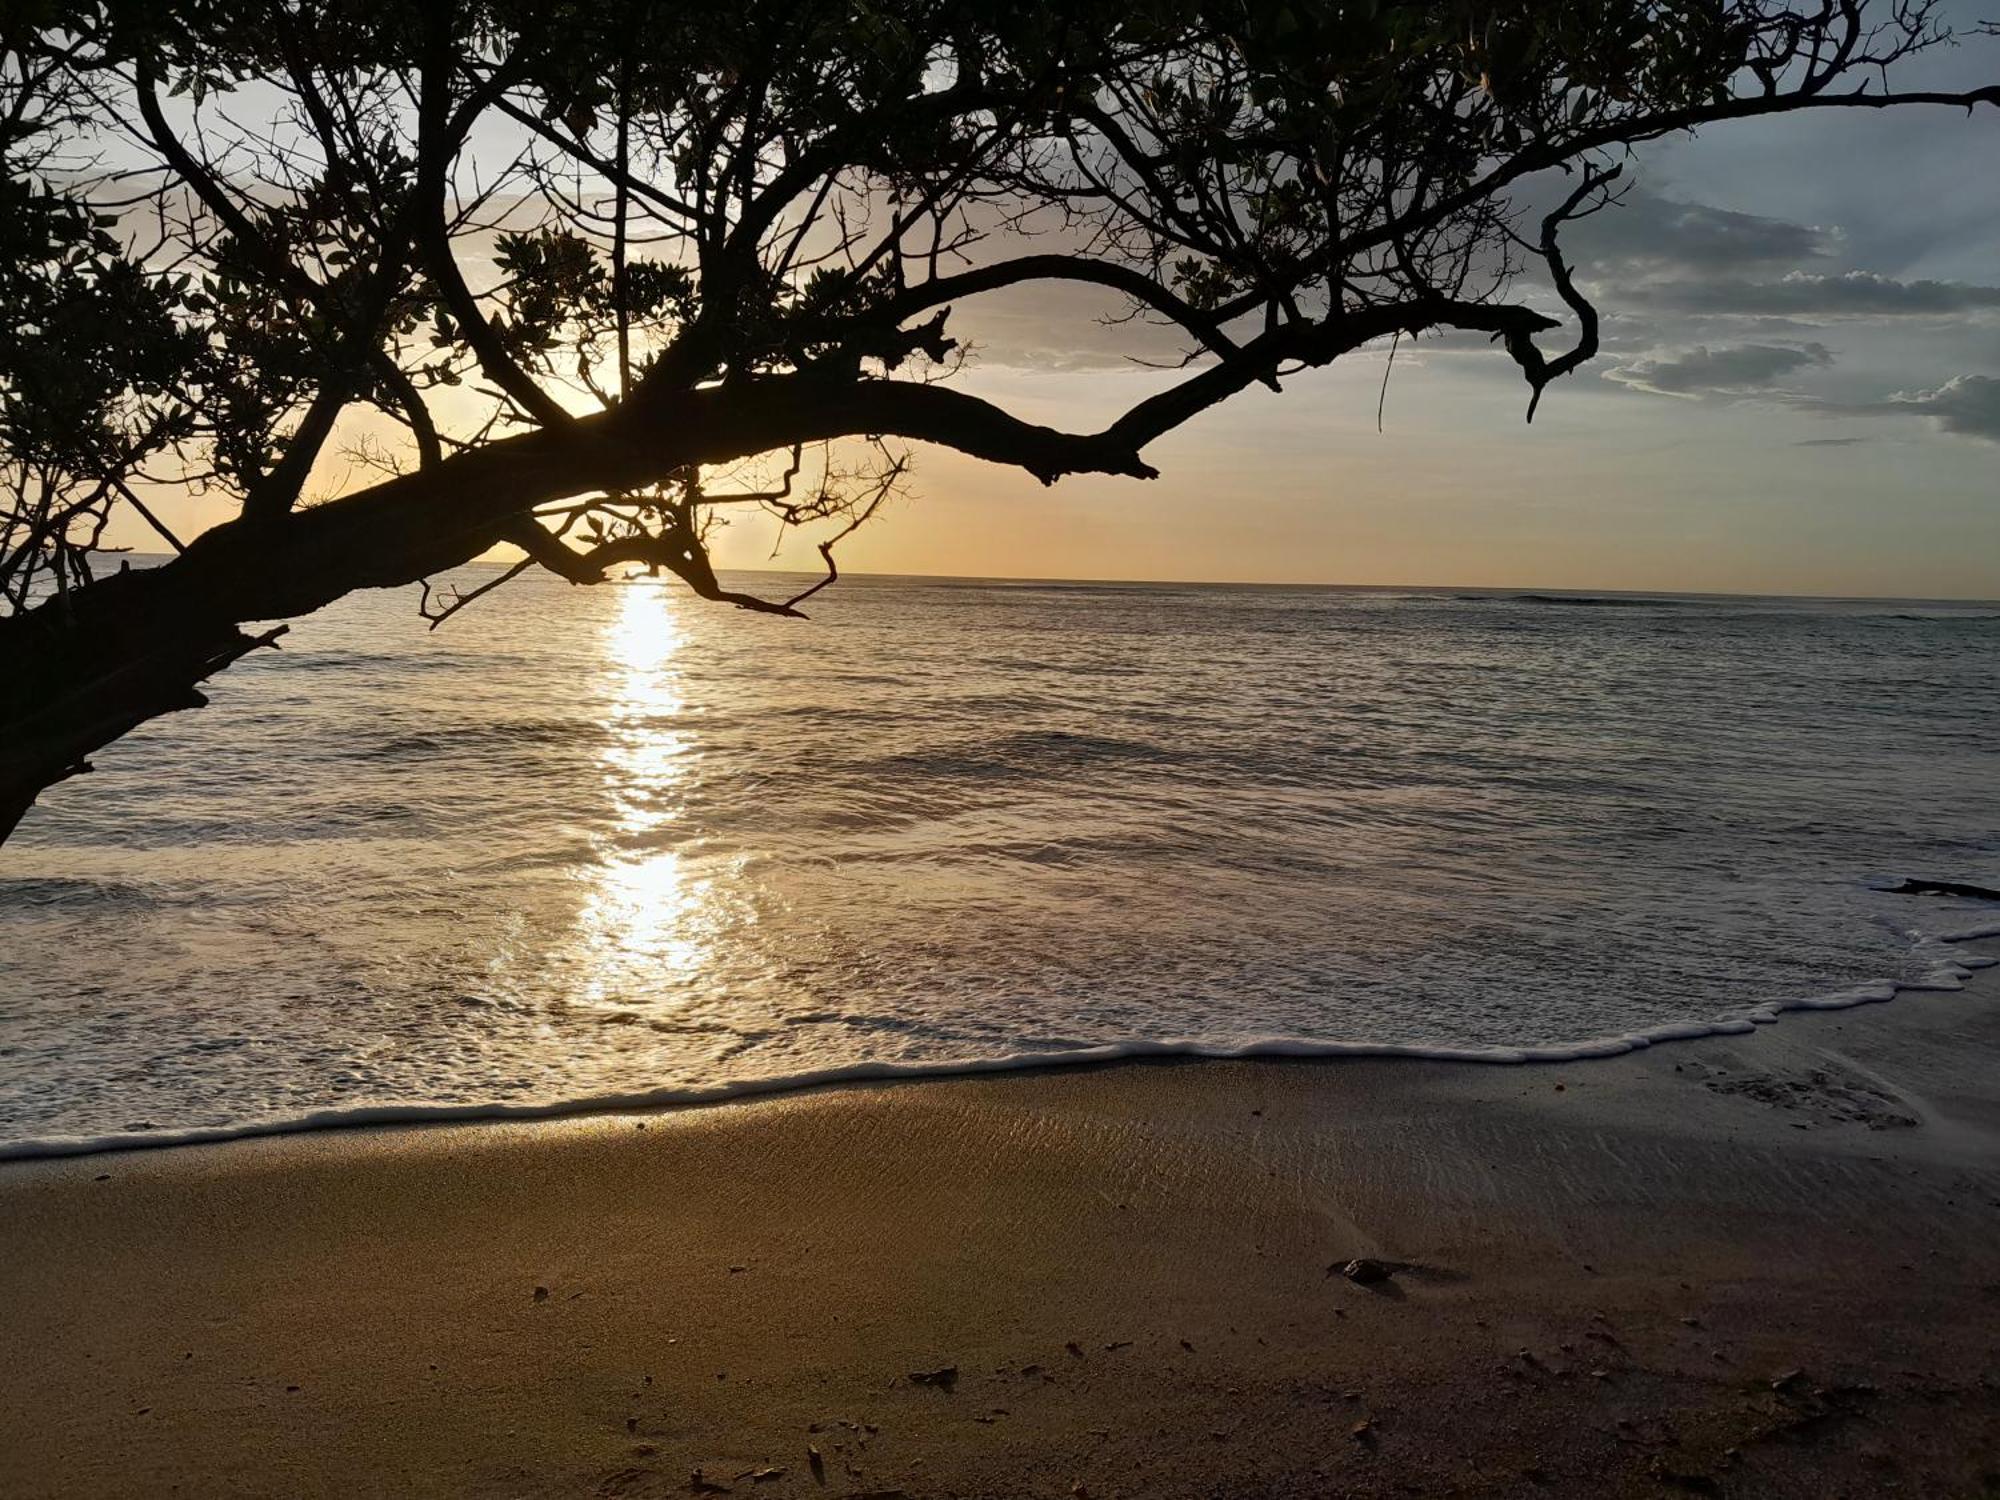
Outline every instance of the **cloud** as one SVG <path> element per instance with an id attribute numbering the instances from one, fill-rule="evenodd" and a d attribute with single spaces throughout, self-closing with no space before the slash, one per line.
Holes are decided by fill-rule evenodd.
<path id="1" fill-rule="evenodd" d="M 1186 332 L 1149 316 L 1132 316 L 1130 305 L 1119 294 L 1089 285 L 1054 281 L 1008 288 L 965 300 L 954 307 L 946 332 L 969 347 L 978 365 L 1049 371 L 1131 371 L 1141 363 L 1174 366 L 1194 342 Z"/>
<path id="2" fill-rule="evenodd" d="M 1833 354 L 1824 344 L 1809 343 L 1798 346 L 1751 344 L 1713 348 L 1701 345 L 1680 354 L 1640 358 L 1604 371 L 1604 378 L 1639 390 L 1694 399 L 1715 395 L 1724 396 L 1754 394 L 1767 391 L 1783 378 L 1809 368 L 1831 366 Z"/>
<path id="3" fill-rule="evenodd" d="M 1872 442 L 1872 438 L 1861 436 L 1845 436 L 1843 437 L 1807 439 L 1795 441 L 1792 446 L 1801 447 L 1846 447 Z"/>
<path id="4" fill-rule="evenodd" d="M 1860 417 L 1926 417 L 1937 431 L 2000 443 L 2000 377 L 1973 374 L 1956 376 L 1933 389 L 1894 392 L 1886 397 L 1856 401 L 1793 394 L 1783 397 L 1793 409 L 1839 420 Z M 1835 446 L 1868 440 L 1860 435 L 1806 440 L 1796 446 Z"/>
<path id="5" fill-rule="evenodd" d="M 1564 236 L 1581 275 L 1624 282 L 1642 279 L 1670 279 L 1789 266 L 1831 254 L 1840 239 L 1837 232 L 1780 219 L 1672 199 L 1635 187 L 1615 207 L 1570 226 Z"/>
<path id="6" fill-rule="evenodd" d="M 1748 316 L 1936 317 L 2000 306 L 2000 286 L 1931 280 L 1904 281 L 1862 270 L 1830 275 L 1794 271 L 1778 280 L 1712 279 L 1647 283 L 1626 294 L 1642 305 L 1694 314 Z"/>
<path id="7" fill-rule="evenodd" d="M 2000 378 L 1977 375 L 1961 375 L 1932 390 L 1895 393 L 1879 408 L 1886 412 L 1920 415 L 1931 418 L 1940 431 L 2000 443 Z"/>

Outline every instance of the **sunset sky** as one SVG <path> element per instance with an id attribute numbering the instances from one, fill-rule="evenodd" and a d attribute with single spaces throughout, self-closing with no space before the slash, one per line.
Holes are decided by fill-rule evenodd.
<path id="1" fill-rule="evenodd" d="M 1475 341 L 1405 345 L 1396 357 L 1380 435 L 1374 429 L 1384 356 L 1354 357 L 1272 395 L 1257 389 L 1154 446 L 1159 481 L 1073 478 L 1053 488 L 949 454 L 924 454 L 914 501 L 848 545 L 853 568 L 937 573 L 1965 596 L 2000 596 L 2000 117 L 1936 111 L 1755 122 L 1647 150 L 1625 207 L 1572 229 L 1573 252 L 1606 317 L 1603 355 L 1546 396 L 1532 428 L 1522 423 L 1527 393 L 1509 359 Z M 1076 424 L 1125 404 L 1157 375 L 1119 370 L 1111 352 L 1131 332 L 1096 327 L 1080 297 L 1062 318 L 1044 296 L 1041 314 L 986 315 L 986 347 L 971 385 L 1042 421 Z M 1969 45 L 1934 72 L 1961 77 L 2000 48 Z M 745 562 L 768 552 L 768 533 L 728 550 Z M 982 331 L 968 308 L 960 332 Z"/>
<path id="2" fill-rule="evenodd" d="M 1272 394 L 1256 389 L 1149 448 L 1161 479 L 1072 478 L 1046 490 L 1022 473 L 921 449 L 911 493 L 841 549 L 849 570 L 987 576 L 1468 585 L 1969 597 L 2000 597 L 2000 114 L 1907 110 L 1810 115 L 1738 125 L 1644 149 L 1624 207 L 1572 227 L 1566 243 L 1605 316 L 1603 354 L 1548 393 L 1532 428 L 1522 422 L 1527 392 L 1505 355 L 1474 340 L 1405 344 L 1396 356 L 1380 433 L 1375 419 L 1386 351 L 1365 351 Z M 1079 430 L 1101 424 L 1167 378 L 1130 360 L 1171 356 L 1175 341 L 1152 330 L 1102 323 L 1118 306 L 1079 288 L 1040 289 L 1011 301 L 977 300 L 954 313 L 953 331 L 977 350 L 961 382 L 1030 419 Z M 744 519 L 714 547 L 724 567 L 815 566 L 810 537 L 795 537 L 772 559 L 775 522 Z M 2000 73 L 2000 40 L 1980 39 L 1911 67 L 1899 86 L 1972 87 Z M 162 500 L 168 518 L 194 530 L 222 515 L 214 501 Z M 136 526 L 113 540 L 144 545 Z"/>

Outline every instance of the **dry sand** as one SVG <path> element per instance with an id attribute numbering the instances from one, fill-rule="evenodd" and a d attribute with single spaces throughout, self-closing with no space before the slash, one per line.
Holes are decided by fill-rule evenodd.
<path id="1" fill-rule="evenodd" d="M 795 1496 L 1972 1495 L 2000 1488 L 2000 970 L 1960 994 L 1921 996 L 1605 1061 L 1515 1068 L 1384 1061 L 1139 1065 L 832 1090 L 709 1108 L 538 1124 L 357 1131 L 0 1167 L 0 1495 L 138 1496 Z M 1375 1288 L 1328 1271 L 1356 1255 L 1402 1267 Z"/>

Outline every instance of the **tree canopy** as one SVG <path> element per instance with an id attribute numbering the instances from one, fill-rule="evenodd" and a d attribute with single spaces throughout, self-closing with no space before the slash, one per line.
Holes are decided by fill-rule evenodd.
<path id="1" fill-rule="evenodd" d="M 500 546 L 579 584 L 633 562 L 668 570 L 704 598 L 788 615 L 805 600 L 750 597 L 722 585 L 706 547 L 716 518 L 752 505 L 818 533 L 831 580 L 837 543 L 904 480 L 910 443 L 938 444 L 1051 481 L 1082 472 L 1149 478 L 1148 444 L 1221 400 L 1388 337 L 1449 328 L 1488 336 L 1526 379 L 1529 403 L 1596 352 L 1598 320 L 1562 252 L 1563 225 L 1614 203 L 1632 145 L 1719 122 L 1798 110 L 2000 105 L 2000 85 L 1960 94 L 1896 92 L 1895 65 L 1951 38 L 1930 0 L 1072 0 L 1001 7 L 954 0 L 741 0 L 727 7 L 651 0 L 12 0 L 0 41 L 0 834 L 93 751 L 152 716 L 203 702 L 195 684 L 266 640 L 241 626 L 303 615 L 355 589 L 417 583 Z M 1092 284 L 1180 338 L 1179 376 L 1095 432 L 1038 426 L 956 386 L 952 310 L 1003 289 L 1053 281 Z M 173 560 L 155 569 L 107 567 L 104 530 L 121 506 L 154 529 Z M 226 498 L 234 519 L 184 539 L 146 503 L 166 485 Z M 314 488 L 336 451 L 371 470 L 370 482 L 331 497 Z M 424 593 L 438 620 L 482 590 Z M 1540 214 L 1523 214 L 1522 189 L 1555 177 Z"/>

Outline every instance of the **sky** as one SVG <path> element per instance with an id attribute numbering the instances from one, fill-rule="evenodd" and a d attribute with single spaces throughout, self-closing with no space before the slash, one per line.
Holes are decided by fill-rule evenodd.
<path id="1" fill-rule="evenodd" d="M 1623 208 L 1571 228 L 1570 254 L 1605 317 L 1603 355 L 1546 394 L 1532 427 L 1523 421 L 1528 391 L 1506 355 L 1477 341 L 1400 347 L 1376 432 L 1384 352 L 1364 352 L 1270 393 L 1255 389 L 1149 448 L 1159 480 L 1073 477 L 1053 487 L 949 453 L 921 452 L 912 498 L 843 545 L 844 565 L 855 570 L 993 576 L 1234 580 L 2000 598 L 2000 111 L 1930 110 L 1753 121 L 1646 148 L 1628 171 L 1634 187 Z M 1131 332 L 1096 324 L 1109 305 L 1043 291 L 1028 303 L 957 311 L 955 331 L 982 346 L 966 385 L 1031 418 L 1074 428 L 1114 415 L 1161 379 L 1119 362 Z M 2000 42 L 1978 39 L 1910 70 L 1905 87 L 1968 87 L 2000 79 Z M 772 530 L 747 524 L 717 547 L 724 562 L 767 566 Z"/>
<path id="2" fill-rule="evenodd" d="M 1523 421 L 1528 393 L 1510 359 L 1477 338 L 1403 343 L 1383 393 L 1385 350 L 1363 350 L 1274 394 L 1256 388 L 1149 447 L 1158 480 L 1076 476 L 1054 486 L 946 451 L 919 447 L 911 491 L 840 548 L 846 571 L 975 576 L 1476 586 L 2000 598 L 2000 110 L 1829 113 L 1743 123 L 1647 147 L 1628 168 L 1624 205 L 1569 228 L 1566 251 L 1605 319 L 1600 357 L 1546 393 L 1532 427 Z M 962 385 L 1029 419 L 1080 431 L 1104 424 L 1168 377 L 1131 363 L 1131 354 L 1167 355 L 1175 341 L 1102 321 L 1118 307 L 1085 288 L 1042 288 L 1024 297 L 978 299 L 955 310 L 951 331 L 974 348 Z M 811 536 L 779 539 L 773 520 L 740 520 L 713 544 L 720 566 L 816 568 Z M 2000 80 L 2000 39 L 1973 39 L 1954 52 L 1922 59 L 1897 80 L 1902 87 L 1968 87 Z M 185 526 L 210 520 L 186 505 L 162 507 Z M 1977 20 L 1982 0 L 1967 0 L 1954 19 Z"/>

